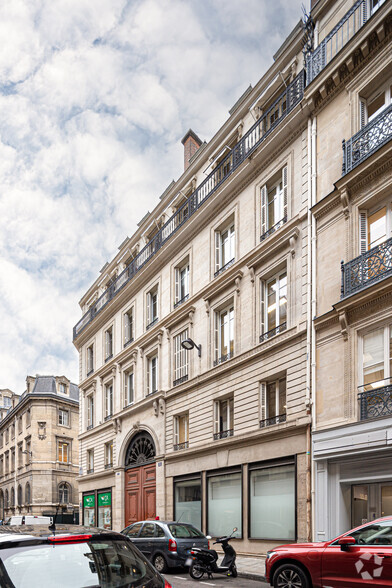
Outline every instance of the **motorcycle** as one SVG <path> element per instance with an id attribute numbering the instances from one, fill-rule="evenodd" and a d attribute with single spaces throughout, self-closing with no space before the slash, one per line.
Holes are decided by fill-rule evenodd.
<path id="1" fill-rule="evenodd" d="M 213 573 L 220 573 L 235 578 L 237 577 L 236 558 L 236 553 L 234 549 L 228 542 L 233 539 L 233 535 L 238 529 L 235 527 L 230 535 L 218 538 L 213 544 L 221 544 L 224 552 L 224 557 L 220 565 L 217 564 L 218 556 L 217 552 L 213 549 L 198 548 L 194 547 L 191 551 L 185 565 L 189 566 L 189 574 L 193 579 L 200 580 L 206 573 L 210 579 Z"/>

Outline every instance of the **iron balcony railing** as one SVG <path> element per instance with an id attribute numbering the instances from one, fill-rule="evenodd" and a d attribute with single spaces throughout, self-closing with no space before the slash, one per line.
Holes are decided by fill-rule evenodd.
<path id="1" fill-rule="evenodd" d="M 361 290 L 388 277 L 392 276 L 392 238 L 389 239 L 373 248 L 347 263 L 341 262 L 341 299 L 351 295 Z"/>
<path id="2" fill-rule="evenodd" d="M 216 277 L 218 276 L 235 263 L 235 258 L 233 258 L 226 263 L 226 264 L 221 267 L 214 273 L 214 277 Z"/>
<path id="3" fill-rule="evenodd" d="M 188 449 L 189 445 L 189 442 L 187 441 L 180 443 L 176 444 L 175 443 L 173 447 L 174 451 L 180 451 L 178 450 Z"/>
<path id="4" fill-rule="evenodd" d="M 106 469 L 111 469 L 113 467 L 113 463 L 107 463 L 107 465 L 106 463 L 104 467 L 106 471 Z"/>
<path id="5" fill-rule="evenodd" d="M 364 390 L 364 386 L 359 388 L 358 398 L 360 410 L 360 420 L 367 420 L 382 417 L 392 416 L 392 386 L 390 382 L 388 385 L 373 389 Z"/>
<path id="6" fill-rule="evenodd" d="M 280 124 L 285 118 L 299 103 L 303 97 L 306 71 L 302 70 L 263 114 L 227 155 L 196 189 L 176 212 L 168 220 L 151 240 L 138 254 L 89 309 L 75 326 L 73 330 L 73 339 L 77 337 L 95 317 L 144 266 L 178 230 L 182 227 L 228 178 L 258 147 Z"/>
<path id="7" fill-rule="evenodd" d="M 263 342 L 272 337 L 286 330 L 287 328 L 287 322 L 284 322 L 279 325 L 273 329 L 261 334 L 259 338 L 259 343 Z"/>
<path id="8" fill-rule="evenodd" d="M 278 415 L 260 421 L 260 428 L 262 428 L 276 424 L 286 422 L 287 417 L 285 413 L 283 414 Z"/>
<path id="9" fill-rule="evenodd" d="M 214 367 L 221 364 L 222 363 L 229 360 L 230 359 L 234 356 L 234 354 L 233 352 L 229 353 L 223 355 L 216 359 L 215 359 L 213 363 Z"/>
<path id="10" fill-rule="evenodd" d="M 342 141 L 343 155 L 342 174 L 345 175 L 369 157 L 392 138 L 392 104 L 391 104 L 381 112 L 378 116 L 373 119 L 357 133 L 347 141 Z"/>
<path id="11" fill-rule="evenodd" d="M 177 301 L 174 305 L 174 309 L 181 305 L 183 303 L 187 300 L 188 300 L 189 296 L 189 294 L 186 294 L 184 297 Z"/>
<path id="12" fill-rule="evenodd" d="M 147 330 L 151 328 L 158 322 L 159 318 L 158 317 L 154 318 L 148 325 L 147 323 L 146 330 Z"/>
<path id="13" fill-rule="evenodd" d="M 227 429 L 229 430 L 220 431 L 216 433 L 214 433 L 213 438 L 215 440 L 217 440 L 230 437 L 233 436 L 234 430 L 232 429 Z"/>
<path id="14" fill-rule="evenodd" d="M 306 82 L 308 86 L 319 74 L 334 58 L 340 51 L 366 23 L 372 12 L 372 0 L 357 0 L 357 1 L 319 45 L 312 51 L 306 55 Z"/>
<path id="15" fill-rule="evenodd" d="M 287 217 L 285 216 L 269 229 L 260 236 L 260 243 L 284 225 L 287 221 Z"/>
<path id="16" fill-rule="evenodd" d="M 183 383 L 187 381 L 188 380 L 188 376 L 187 374 L 173 381 L 173 387 L 174 387 Z"/>

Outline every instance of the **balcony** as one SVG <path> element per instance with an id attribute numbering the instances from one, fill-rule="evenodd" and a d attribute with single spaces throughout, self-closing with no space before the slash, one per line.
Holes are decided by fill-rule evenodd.
<path id="1" fill-rule="evenodd" d="M 157 317 L 153 319 L 150 323 L 146 325 L 146 330 L 148 330 L 154 326 L 155 325 L 156 325 L 159 319 L 158 317 Z"/>
<path id="2" fill-rule="evenodd" d="M 341 299 L 354 294 L 373 284 L 377 283 L 392 275 L 392 237 L 384 242 L 345 264 L 341 261 Z"/>
<path id="3" fill-rule="evenodd" d="M 173 445 L 173 450 L 176 451 L 187 449 L 188 449 L 189 445 L 189 442 L 187 441 L 184 442 L 176 444 Z"/>
<path id="4" fill-rule="evenodd" d="M 173 381 L 173 387 L 177 386 L 187 381 L 188 380 L 188 376 L 187 374 Z"/>
<path id="5" fill-rule="evenodd" d="M 390 384 L 374 389 L 373 390 L 372 385 L 363 386 L 358 388 L 359 392 L 358 397 L 360 412 L 360 419 L 361 421 L 373 419 L 381 417 L 388 417 L 392 416 L 392 385 L 390 379 L 387 379 Z M 377 386 L 376 382 L 373 386 Z M 366 391 L 365 388 L 369 388 Z"/>
<path id="6" fill-rule="evenodd" d="M 287 221 L 287 217 L 285 216 L 268 230 L 260 236 L 260 242 L 264 241 L 264 240 L 284 225 Z"/>
<path id="7" fill-rule="evenodd" d="M 173 214 L 152 239 L 139 253 L 90 308 L 75 326 L 73 330 L 73 340 L 79 335 L 123 288 L 166 243 L 204 204 L 216 191 L 259 146 L 266 140 L 303 98 L 305 79 L 305 73 L 303 69 L 283 91 L 276 100 L 263 114 L 227 155 L 196 189 L 178 210 Z"/>
<path id="8" fill-rule="evenodd" d="M 287 328 L 287 322 L 284 322 L 279 325 L 273 329 L 261 334 L 259 338 L 259 343 L 263 342 L 280 333 L 286 330 Z"/>
<path id="9" fill-rule="evenodd" d="M 273 425 L 281 423 L 286 422 L 287 418 L 287 417 L 286 413 L 278 415 L 277 415 L 260 421 L 260 428 L 264 428 Z"/>
<path id="10" fill-rule="evenodd" d="M 189 298 L 189 294 L 186 294 L 184 297 L 177 301 L 174 305 L 174 309 L 176 308 L 185 302 Z"/>
<path id="11" fill-rule="evenodd" d="M 232 429 L 227 429 L 229 430 L 220 431 L 216 433 L 214 433 L 213 438 L 215 440 L 217 440 L 227 438 L 233 436 L 234 430 Z"/>
<path id="12" fill-rule="evenodd" d="M 233 258 L 226 263 L 226 264 L 221 267 L 214 273 L 214 277 L 216 278 L 218 276 L 235 263 L 235 258 Z"/>
<path id="13" fill-rule="evenodd" d="M 345 175 L 364 161 L 385 144 L 392 138 L 392 104 L 386 108 L 376 117 L 351 138 L 347 141 L 343 141 L 342 145 L 343 149 L 343 157 L 342 174 Z"/>
<path id="14" fill-rule="evenodd" d="M 234 353 L 228 353 L 221 356 L 215 360 L 214 361 L 213 363 L 214 367 L 220 365 L 220 364 L 225 362 L 232 358 L 234 355 Z"/>

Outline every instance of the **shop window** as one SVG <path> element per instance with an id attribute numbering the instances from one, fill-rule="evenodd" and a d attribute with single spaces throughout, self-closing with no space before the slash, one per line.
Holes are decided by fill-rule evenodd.
<path id="1" fill-rule="evenodd" d="M 224 536 L 236 526 L 238 530 L 234 536 L 242 536 L 242 474 L 239 472 L 216 475 L 212 475 L 208 477 L 208 534 L 214 537 Z"/>
<path id="2" fill-rule="evenodd" d="M 188 448 L 189 440 L 189 414 L 184 414 L 182 415 L 178 415 L 174 417 L 174 450 L 184 449 Z"/>
<path id="3" fill-rule="evenodd" d="M 105 361 L 107 361 L 113 357 L 113 327 L 110 327 L 110 328 L 106 330 L 104 334 L 105 346 Z"/>
<path id="4" fill-rule="evenodd" d="M 89 494 L 83 496 L 83 522 L 84 526 L 96 526 L 95 511 L 95 494 Z"/>
<path id="5" fill-rule="evenodd" d="M 147 358 L 147 395 L 153 394 L 158 391 L 158 358 L 157 354 Z"/>
<path id="6" fill-rule="evenodd" d="M 296 517 L 295 494 L 295 464 L 290 464 L 269 466 L 251 469 L 249 476 L 250 496 L 250 537 L 255 539 L 278 540 L 296 540 L 296 534 L 295 523 Z"/>
<path id="7" fill-rule="evenodd" d="M 188 330 L 186 329 L 174 337 L 173 341 L 174 347 L 174 376 L 173 387 L 184 382 L 188 379 L 188 354 L 187 350 L 183 348 L 181 344 L 184 340 L 188 338 Z"/>
<path id="8" fill-rule="evenodd" d="M 94 346 L 92 343 L 87 349 L 87 373 L 86 375 L 88 376 L 92 374 L 94 370 Z"/>
<path id="9" fill-rule="evenodd" d="M 146 327 L 147 329 L 153 326 L 158 320 L 158 285 L 153 288 L 147 293 L 146 302 Z"/>
<path id="10" fill-rule="evenodd" d="M 288 195 L 288 168 L 285 166 L 264 185 L 261 188 L 260 196 L 261 200 L 261 235 L 260 240 L 262 241 L 279 228 L 287 221 Z"/>
<path id="11" fill-rule="evenodd" d="M 234 431 L 234 401 L 233 397 L 214 401 L 214 440 L 225 438 L 232 436 Z"/>
<path id="12" fill-rule="evenodd" d="M 261 328 L 260 343 L 271 337 L 281 332 L 287 328 L 287 274 L 285 270 L 277 274 L 272 278 L 265 281 L 262 280 L 260 286 L 260 308 Z"/>
<path id="13" fill-rule="evenodd" d="M 286 420 L 286 378 L 282 378 L 275 381 L 265 382 L 261 382 L 261 397 L 260 401 L 261 405 L 260 427 L 263 427 L 287 421 Z"/>
<path id="14" fill-rule="evenodd" d="M 130 308 L 124 315 L 124 347 L 133 342 L 134 338 L 134 312 L 133 308 Z"/>
<path id="15" fill-rule="evenodd" d="M 215 352 L 214 365 L 217 365 L 232 358 L 234 354 L 234 304 L 230 303 L 227 307 L 214 313 L 215 323 Z"/>
<path id="16" fill-rule="evenodd" d="M 111 501 L 112 495 L 110 491 L 106 492 L 102 492 L 98 493 L 98 527 L 105 529 L 111 529 L 112 525 L 111 516 Z"/>
<path id="17" fill-rule="evenodd" d="M 179 266 L 175 268 L 175 302 L 174 306 L 175 308 L 189 298 L 189 260 L 187 257 Z"/>
<path id="18" fill-rule="evenodd" d="M 234 219 L 220 229 L 215 231 L 215 271 L 214 276 L 216 277 L 223 271 L 235 262 L 235 232 Z"/>
<path id="19" fill-rule="evenodd" d="M 133 405 L 134 401 L 134 374 L 133 369 L 124 371 L 124 392 L 125 406 Z"/>
<path id="20" fill-rule="evenodd" d="M 202 522 L 201 503 L 201 484 L 200 478 L 195 479 L 191 479 L 174 482 L 174 497 L 175 503 L 174 507 L 175 511 L 175 520 L 192 524 L 198 529 L 201 529 Z"/>
<path id="21" fill-rule="evenodd" d="M 105 385 L 104 399 L 105 403 L 105 418 L 104 416 L 105 421 L 111 418 L 113 414 L 113 385 L 114 384 L 110 383 Z"/>

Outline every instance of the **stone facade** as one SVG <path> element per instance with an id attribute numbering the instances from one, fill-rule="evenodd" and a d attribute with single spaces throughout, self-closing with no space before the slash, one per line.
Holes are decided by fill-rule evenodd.
<path id="1" fill-rule="evenodd" d="M 6 404 L 0 423 L 0 517 L 4 519 L 15 514 L 54 515 L 59 504 L 59 517 L 68 512 L 68 522 L 74 522 L 78 516 L 78 490 L 76 480 L 79 470 L 78 458 L 79 400 L 78 387 L 63 376 L 28 376 L 26 380 L 27 390 L 20 396 L 2 389 L 3 405 Z M 11 399 L 4 402 L 5 397 Z"/>

